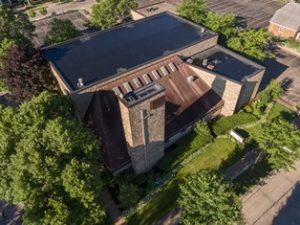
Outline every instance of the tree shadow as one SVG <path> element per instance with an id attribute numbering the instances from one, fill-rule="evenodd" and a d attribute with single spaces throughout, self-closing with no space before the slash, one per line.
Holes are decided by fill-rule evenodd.
<path id="1" fill-rule="evenodd" d="M 247 24 L 247 19 L 244 17 L 240 16 L 236 16 L 236 19 L 237 21 L 235 25 L 237 26 L 235 27 L 243 28 L 247 28 L 248 22 Z"/>
<path id="2" fill-rule="evenodd" d="M 299 208 L 300 202 L 300 182 L 298 181 L 288 198 L 285 204 L 281 207 L 279 211 L 272 221 L 272 225 L 295 225 L 299 224 L 300 218 L 300 206 Z"/>

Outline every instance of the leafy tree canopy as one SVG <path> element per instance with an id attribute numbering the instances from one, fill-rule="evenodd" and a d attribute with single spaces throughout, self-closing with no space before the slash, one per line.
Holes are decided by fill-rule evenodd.
<path id="1" fill-rule="evenodd" d="M 97 2 L 92 8 L 91 23 L 92 25 L 101 29 L 107 29 L 112 27 L 118 23 L 129 17 L 130 17 L 130 10 L 136 8 L 137 4 L 135 0 L 98 0 L 98 4 Z"/>
<path id="2" fill-rule="evenodd" d="M 236 51 L 244 54 L 250 57 L 261 61 L 265 59 L 273 56 L 268 49 L 268 46 L 270 46 L 271 42 L 269 34 L 265 29 L 253 30 L 255 29 L 249 29 L 243 30 L 237 27 L 237 18 L 232 14 L 217 14 L 208 10 L 206 4 L 203 0 L 183 0 L 177 9 L 179 15 L 192 21 L 198 24 L 203 25 L 207 27 L 212 30 L 221 34 L 221 41 L 229 47 Z"/>
<path id="3" fill-rule="evenodd" d="M 183 0 L 182 2 L 177 9 L 178 14 L 183 17 L 192 21 L 199 24 L 205 24 L 205 19 L 206 21 L 208 11 L 207 8 L 206 3 L 202 0 Z"/>
<path id="4" fill-rule="evenodd" d="M 54 82 L 48 65 L 41 55 L 39 51 L 34 50 L 30 48 L 14 47 L 8 49 L 6 53 L 2 58 L 0 70 L 0 78 L 4 83 L 8 89 L 12 92 L 13 97 L 19 102 L 30 99 L 34 95 L 38 94 L 44 90 L 52 90 L 54 87 Z"/>
<path id="5" fill-rule="evenodd" d="M 200 224 L 203 225 L 228 225 L 237 224 L 240 222 L 241 218 L 240 208 L 241 206 L 238 198 L 234 192 L 231 184 L 223 180 L 216 172 L 210 171 L 201 171 L 186 178 L 184 183 L 180 185 L 180 196 L 178 202 L 182 210 L 182 216 L 181 220 L 183 224 L 188 225 Z"/>
<path id="6" fill-rule="evenodd" d="M 293 168 L 294 161 L 300 159 L 300 130 L 295 127 L 295 125 L 290 122 L 291 118 L 287 119 L 282 114 L 274 119 L 262 125 L 261 129 L 257 129 L 254 134 L 254 138 L 258 143 L 260 148 L 267 153 L 268 160 L 273 169 L 287 169 Z"/>
<path id="7" fill-rule="evenodd" d="M 29 20 L 27 15 L 14 13 L 12 9 L 8 7 L 4 6 L 0 6 L 0 43 L 5 39 L 12 40 L 16 42 L 18 44 L 24 44 L 24 42 L 28 42 L 28 38 L 31 38 L 34 30 L 34 26 L 32 24 Z"/>
<path id="8" fill-rule="evenodd" d="M 99 157 L 99 146 L 94 135 L 79 122 L 73 112 L 73 108 L 68 98 L 48 92 L 44 92 L 27 103 L 21 105 L 19 109 L 7 108 L 0 108 L 0 177 L 0 198 L 13 203 L 21 202 L 25 204 L 25 212 L 23 219 L 25 224 L 38 225 L 55 225 L 76 224 L 80 225 L 97 224 L 104 224 L 105 212 L 100 203 L 100 194 L 103 186 L 102 175 L 103 167 Z"/>
<path id="9" fill-rule="evenodd" d="M 50 22 L 50 28 L 45 38 L 45 43 L 49 45 L 49 44 L 53 44 L 62 42 L 72 38 L 74 38 L 80 34 L 79 32 L 75 27 L 70 20 L 63 20 L 55 18 Z"/>
<path id="10" fill-rule="evenodd" d="M 227 41 L 227 46 L 238 52 L 240 52 L 252 58 L 257 59 L 262 61 L 263 60 L 267 58 L 274 56 L 267 50 L 267 46 L 269 45 L 269 38 L 270 36 L 268 32 L 264 29 L 254 30 L 256 29 L 248 29 L 246 30 L 238 30 L 234 36 L 230 37 Z"/>

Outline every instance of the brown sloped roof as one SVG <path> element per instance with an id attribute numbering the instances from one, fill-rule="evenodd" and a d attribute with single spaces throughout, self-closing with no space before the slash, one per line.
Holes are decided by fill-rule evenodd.
<path id="1" fill-rule="evenodd" d="M 127 147 L 121 119 L 118 101 L 117 97 L 113 91 L 117 89 L 123 94 L 127 94 L 126 86 L 136 91 L 137 87 L 135 80 L 138 80 L 139 84 L 143 86 L 148 83 L 144 78 L 146 73 L 148 78 L 148 82 L 156 82 L 165 88 L 166 102 L 166 127 L 165 133 L 167 138 L 190 125 L 196 120 L 201 118 L 223 105 L 222 99 L 200 78 L 177 56 L 171 56 L 140 70 L 130 73 L 125 77 L 112 81 L 101 87 L 102 91 L 97 92 L 93 98 L 87 114 L 86 119 L 102 139 L 102 154 L 107 166 L 114 172 L 130 161 L 127 151 Z M 187 77 L 194 76 L 193 82 L 188 82 Z"/>
<path id="2" fill-rule="evenodd" d="M 130 158 L 127 152 L 127 147 L 121 119 L 121 116 L 119 108 L 118 99 L 112 91 L 102 91 L 94 94 L 93 98 L 84 120 L 87 125 L 95 131 L 98 137 L 101 137 L 100 141 L 102 144 L 100 152 L 107 167 L 113 172 L 115 172 L 130 162 Z"/>

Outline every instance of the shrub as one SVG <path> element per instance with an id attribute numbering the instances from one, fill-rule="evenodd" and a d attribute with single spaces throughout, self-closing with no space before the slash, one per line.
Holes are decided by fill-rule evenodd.
<path id="1" fill-rule="evenodd" d="M 28 10 L 28 13 L 29 17 L 34 18 L 36 16 L 36 12 L 32 9 Z"/>
<path id="2" fill-rule="evenodd" d="M 203 136 L 207 136 L 211 135 L 210 130 L 206 121 L 201 121 L 203 120 L 199 121 L 195 124 L 194 130 L 198 135 Z"/>
<path id="3" fill-rule="evenodd" d="M 226 117 L 224 117 L 218 120 L 214 123 L 212 127 L 213 131 L 216 135 L 224 134 L 226 132 L 239 125 L 247 124 L 248 123 L 254 122 L 258 119 L 255 116 L 249 113 L 244 112 L 240 112 L 232 116 Z"/>
<path id="4" fill-rule="evenodd" d="M 141 198 L 142 196 L 142 190 L 136 186 L 132 184 L 121 184 L 120 187 L 120 191 L 118 197 L 119 202 L 120 200 L 120 206 L 123 208 L 128 208 L 135 205 Z"/>
<path id="5" fill-rule="evenodd" d="M 45 7 L 41 7 L 39 10 L 40 14 L 42 15 L 46 15 L 47 13 L 47 9 Z"/>

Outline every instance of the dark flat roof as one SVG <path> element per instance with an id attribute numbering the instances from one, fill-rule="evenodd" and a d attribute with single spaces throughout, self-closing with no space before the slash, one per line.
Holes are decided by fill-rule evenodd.
<path id="1" fill-rule="evenodd" d="M 78 78 L 83 78 L 84 85 L 88 85 L 98 81 L 105 80 L 112 76 L 134 68 L 138 66 L 175 52 L 214 36 L 217 34 L 201 27 L 169 13 L 163 13 L 151 17 L 125 24 L 104 32 L 98 32 L 43 49 L 44 57 L 53 64 L 73 90 L 77 89 Z"/>
<path id="2" fill-rule="evenodd" d="M 236 81 L 241 82 L 245 76 L 249 76 L 258 72 L 265 68 L 260 65 L 248 59 L 218 45 L 206 50 L 191 57 L 194 59 L 193 65 L 194 64 L 209 70 L 213 72 L 224 76 Z M 203 60 L 207 58 L 207 66 L 203 65 Z"/>

